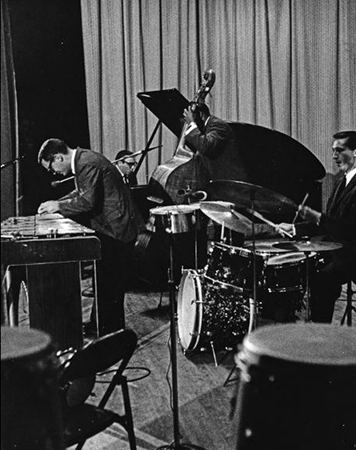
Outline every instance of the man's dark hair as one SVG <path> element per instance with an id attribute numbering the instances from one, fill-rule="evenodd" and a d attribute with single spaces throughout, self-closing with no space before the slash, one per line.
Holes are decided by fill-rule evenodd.
<path id="1" fill-rule="evenodd" d="M 68 152 L 68 146 L 63 140 L 55 138 L 50 138 L 43 143 L 39 151 L 38 156 L 38 163 L 41 163 L 42 160 L 46 161 L 50 161 L 56 154 L 67 154 Z"/>
<path id="2" fill-rule="evenodd" d="M 124 157 L 125 156 L 129 156 L 133 155 L 133 152 L 132 152 L 128 150 L 122 150 L 118 152 L 115 157 L 115 161 L 119 159 Z"/>
<path id="3" fill-rule="evenodd" d="M 353 150 L 356 149 L 356 131 L 342 131 L 333 135 L 333 138 L 336 139 L 347 139 L 346 143 L 349 148 Z"/>

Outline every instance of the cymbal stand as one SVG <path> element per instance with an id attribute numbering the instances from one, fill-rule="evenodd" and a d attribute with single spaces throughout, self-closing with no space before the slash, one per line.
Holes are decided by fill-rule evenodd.
<path id="1" fill-rule="evenodd" d="M 311 251 L 305 251 L 304 253 L 306 257 L 306 282 L 305 286 L 306 294 L 306 316 L 305 320 L 306 322 L 310 322 L 311 318 L 310 303 L 310 255 Z"/>
<path id="2" fill-rule="evenodd" d="M 174 439 L 172 443 L 157 448 L 157 450 L 167 450 L 174 449 L 179 450 L 190 449 L 205 450 L 204 448 L 190 444 L 181 444 L 180 441 L 179 423 L 178 386 L 177 365 L 176 330 L 176 314 L 175 310 L 176 306 L 174 275 L 173 277 L 174 271 L 173 238 L 173 233 L 169 232 L 169 242 L 170 246 L 169 250 L 170 260 L 170 265 L 168 271 L 168 284 L 169 292 L 170 314 L 170 329 L 171 351 L 172 381 L 172 399 L 173 421 L 173 427 Z"/>
<path id="3" fill-rule="evenodd" d="M 252 221 L 252 247 L 253 269 L 253 300 L 250 299 L 250 321 L 249 325 L 248 332 L 249 333 L 255 329 L 257 325 L 258 304 L 257 303 L 257 267 L 256 260 L 255 229 L 255 218 L 254 214 L 255 210 L 255 192 L 251 190 L 251 199 Z"/>
<path id="4" fill-rule="evenodd" d="M 257 303 L 257 270 L 255 246 L 255 232 L 254 209 L 255 209 L 254 202 L 254 196 L 255 192 L 253 190 L 251 193 L 251 200 L 252 226 L 252 257 L 253 279 L 253 298 L 249 297 L 250 311 L 250 317 L 248 330 L 247 332 L 248 334 L 256 328 L 257 324 L 257 314 L 258 310 Z M 235 381 L 239 378 L 231 378 L 232 375 L 237 367 L 237 364 L 235 363 L 223 385 L 224 387 L 230 382 Z M 233 208 L 230 212 L 234 213 Z"/>

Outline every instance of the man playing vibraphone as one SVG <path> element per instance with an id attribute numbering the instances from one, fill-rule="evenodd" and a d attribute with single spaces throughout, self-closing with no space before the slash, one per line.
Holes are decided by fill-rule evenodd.
<path id="1" fill-rule="evenodd" d="M 70 148 L 63 140 L 51 138 L 45 141 L 39 150 L 38 161 L 45 169 L 55 174 L 66 176 L 71 173 L 74 175 L 76 189 L 61 199 L 48 201 L 41 204 L 38 209 L 38 214 L 59 213 L 66 217 L 75 218 L 84 216 L 88 218 L 91 228 L 96 231 L 101 243 L 101 259 L 97 264 L 97 303 L 99 322 L 99 335 L 104 335 L 125 327 L 124 303 L 125 285 L 128 275 L 129 260 L 133 249 L 137 234 L 134 208 L 128 191 L 119 173 L 109 160 L 99 153 L 79 148 Z M 97 329 L 95 306 L 93 305 L 90 322 L 85 325 L 85 331 L 91 332 Z"/>

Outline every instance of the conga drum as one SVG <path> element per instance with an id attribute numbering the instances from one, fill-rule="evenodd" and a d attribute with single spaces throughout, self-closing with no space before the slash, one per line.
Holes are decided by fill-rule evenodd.
<path id="1" fill-rule="evenodd" d="M 236 357 L 236 362 L 240 372 L 235 411 L 237 438 L 236 450 L 263 450 L 267 449 L 280 450 L 343 450 L 355 448 L 356 438 L 356 331 L 350 328 L 321 324 L 302 323 L 304 324 L 287 324 L 261 327 L 245 337 L 240 351 Z"/>
<path id="2" fill-rule="evenodd" d="M 62 432 L 61 404 L 59 399 L 58 380 L 58 371 L 59 361 L 52 347 L 50 336 L 41 331 L 30 329 L 23 329 L 15 327 L 1 327 L 1 450 L 61 450 L 65 449 Z"/>

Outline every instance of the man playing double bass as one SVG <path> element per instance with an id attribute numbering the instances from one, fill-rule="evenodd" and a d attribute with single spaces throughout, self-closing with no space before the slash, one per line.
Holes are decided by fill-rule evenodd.
<path id="1" fill-rule="evenodd" d="M 236 139 L 233 131 L 227 122 L 211 114 L 208 107 L 205 103 L 194 103 L 189 108 L 184 110 L 184 118 L 188 126 L 185 132 L 185 144 L 196 154 L 201 156 L 202 161 L 210 176 L 210 180 L 225 180 L 248 181 L 248 174 L 240 156 Z"/>

